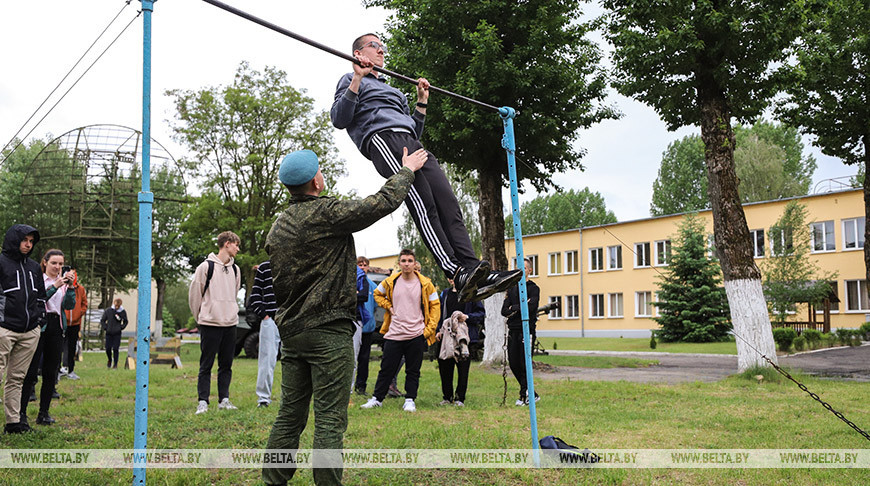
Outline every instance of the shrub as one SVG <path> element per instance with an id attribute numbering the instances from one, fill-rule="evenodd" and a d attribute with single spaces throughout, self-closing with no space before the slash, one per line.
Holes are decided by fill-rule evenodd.
<path id="1" fill-rule="evenodd" d="M 862 339 L 866 341 L 870 341 L 870 322 L 866 322 L 860 326 L 859 330 L 862 335 Z"/>
<path id="2" fill-rule="evenodd" d="M 773 331 L 773 337 L 779 350 L 785 352 L 789 351 L 793 342 L 797 336 L 797 334 L 795 330 L 791 328 L 775 328 Z"/>
<path id="3" fill-rule="evenodd" d="M 796 351 L 802 351 L 805 349 L 806 345 L 807 342 L 805 337 L 803 336 L 799 336 L 794 339 L 793 344 Z"/>
<path id="4" fill-rule="evenodd" d="M 819 345 L 821 338 L 822 333 L 815 329 L 807 329 L 801 332 L 801 336 L 804 337 L 810 349 L 816 349 Z"/>
<path id="5" fill-rule="evenodd" d="M 832 347 L 834 343 L 836 338 L 830 333 L 822 333 L 820 337 L 819 346 L 821 348 Z"/>
<path id="6" fill-rule="evenodd" d="M 651 333 L 651 337 L 649 345 L 651 349 L 656 349 L 657 345 L 655 333 L 655 331 L 654 331 L 652 332 Z"/>
<path id="7" fill-rule="evenodd" d="M 855 329 L 851 331 L 851 338 L 849 342 L 849 346 L 859 346 L 862 344 L 863 332 L 861 329 Z"/>
<path id="8" fill-rule="evenodd" d="M 835 332 L 836 338 L 838 342 L 842 345 L 846 346 L 851 344 L 853 334 L 852 329 L 842 328 L 838 328 Z"/>

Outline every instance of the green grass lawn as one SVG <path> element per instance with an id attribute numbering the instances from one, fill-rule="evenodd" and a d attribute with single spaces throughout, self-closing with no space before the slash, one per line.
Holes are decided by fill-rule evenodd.
<path id="1" fill-rule="evenodd" d="M 628 368 L 635 368 L 651 366 L 659 363 L 659 360 L 653 360 L 603 356 L 561 356 L 550 355 L 546 356 L 535 356 L 534 360 L 555 366 L 564 367 L 603 368 L 615 368 L 619 367 Z"/>
<path id="2" fill-rule="evenodd" d="M 540 380 L 535 386 L 543 398 L 537 407 L 540 436 L 555 435 L 576 446 L 607 449 L 632 448 L 864 448 L 866 441 L 792 384 L 757 382 L 733 377 L 718 383 L 693 383 L 676 385 Z M 508 375 L 508 406 L 501 406 L 503 380 L 500 372 L 488 371 L 473 363 L 466 408 L 438 407 L 441 396 L 436 363 L 424 361 L 417 414 L 402 412 L 400 399 L 388 399 L 382 409 L 359 410 L 366 397 L 353 396 L 349 408 L 349 426 L 345 438 L 346 448 L 529 448 L 528 409 L 511 405 L 517 392 L 516 382 Z M 185 344 L 182 349 L 183 370 L 154 365 L 151 370 L 148 448 L 264 448 L 278 405 L 258 410 L 255 397 L 256 362 L 247 358 L 235 361 L 231 397 L 240 410 L 219 413 L 214 408 L 204 415 L 195 415 L 198 346 Z M 347 469 L 344 476 L 346 485 L 420 485 L 707 484 L 869 484 L 870 474 L 867 470 L 821 469 L 762 470 L 718 469 L 654 469 L 538 470 L 484 469 L 429 470 L 395 469 Z M 60 382 L 61 399 L 53 403 L 52 414 L 59 422 L 51 427 L 36 426 L 34 434 L 0 436 L 3 448 L 132 448 L 135 372 L 104 369 L 104 355 L 89 353 L 76 369 L 82 380 Z M 68 485 L 91 484 L 131 484 L 132 470 L 0 469 L 0 484 Z M 870 404 L 867 400 L 867 384 L 802 378 L 807 385 L 860 426 L 870 427 Z M 148 470 L 149 485 L 260 484 L 259 471 L 246 469 L 180 470 Z M 292 484 L 311 484 L 311 470 L 302 470 Z M 302 437 L 302 447 L 311 448 L 313 417 Z M 379 363 L 372 361 L 369 388 L 373 386 Z M 31 423 L 35 418 L 36 408 L 31 408 Z"/>
<path id="3" fill-rule="evenodd" d="M 649 352 L 691 353 L 714 354 L 737 354 L 736 343 L 732 341 L 728 342 L 706 343 L 666 343 L 658 342 L 656 350 L 649 347 L 650 340 L 646 338 L 555 338 L 543 337 L 538 339 L 545 349 L 572 350 L 626 351 Z"/>

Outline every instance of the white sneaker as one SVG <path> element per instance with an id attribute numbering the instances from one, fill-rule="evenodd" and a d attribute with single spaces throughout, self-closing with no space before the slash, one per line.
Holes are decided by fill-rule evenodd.
<path id="1" fill-rule="evenodd" d="M 515 406 L 523 406 L 526 404 L 524 400 L 522 399 L 517 399 L 515 403 Z"/>
<path id="2" fill-rule="evenodd" d="M 79 380 L 80 378 L 75 372 L 71 372 L 66 375 L 68 379 L 73 380 Z"/>
<path id="3" fill-rule="evenodd" d="M 403 406 L 403 410 L 409 412 L 416 412 L 416 406 L 414 400 L 415 399 L 406 399 Z"/>
<path id="4" fill-rule="evenodd" d="M 360 408 L 367 409 L 369 409 L 382 406 L 382 402 L 378 400 L 373 396 L 364 404 L 360 406 Z"/>
<path id="5" fill-rule="evenodd" d="M 67 375 L 68 373 L 68 368 L 66 367 L 60 367 L 59 370 L 59 377 L 62 377 Z"/>
<path id="6" fill-rule="evenodd" d="M 451 405 L 449 404 L 453 403 L 448 400 L 443 400 L 437 405 L 442 406 Z"/>
<path id="7" fill-rule="evenodd" d="M 205 400 L 200 400 L 198 403 L 197 409 L 195 413 L 195 414 L 199 414 L 206 413 L 208 410 L 208 404 Z"/>
<path id="8" fill-rule="evenodd" d="M 224 398 L 224 399 L 220 401 L 218 406 L 218 410 L 237 410 L 238 408 L 230 402 L 228 398 Z"/>
<path id="9" fill-rule="evenodd" d="M 464 403 L 462 401 L 458 401 L 458 400 L 454 402 L 454 405 L 457 407 L 464 407 Z"/>

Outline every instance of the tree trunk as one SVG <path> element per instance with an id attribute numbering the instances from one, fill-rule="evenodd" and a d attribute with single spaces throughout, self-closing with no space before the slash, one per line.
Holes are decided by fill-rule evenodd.
<path id="1" fill-rule="evenodd" d="M 484 352 L 482 360 L 482 364 L 492 366 L 500 366 L 505 362 L 507 329 L 506 324 L 506 320 L 501 314 L 501 310 L 505 296 L 504 292 L 491 296 L 483 302 L 486 310 Z"/>
<path id="2" fill-rule="evenodd" d="M 710 78 L 700 83 L 699 100 L 701 111 L 701 132 L 705 147 L 705 157 L 708 179 L 708 192 L 713 213 L 715 247 L 721 264 L 738 351 L 738 370 L 742 371 L 754 366 L 767 366 L 767 362 L 761 357 L 761 352 L 776 363 L 776 357 L 771 325 L 762 289 L 760 271 L 754 263 L 750 235 L 738 192 L 738 182 L 733 159 L 735 140 L 730 123 L 730 111 L 724 95 Z"/>
<path id="3" fill-rule="evenodd" d="M 483 259 L 488 260 L 493 269 L 508 270 L 508 261 L 505 254 L 504 233 L 504 221 L 502 197 L 502 179 L 501 172 L 496 169 L 479 171 L 479 196 L 480 202 L 478 212 L 481 230 L 481 248 Z"/>
<path id="4" fill-rule="evenodd" d="M 863 192 L 865 208 L 865 242 L 863 251 L 865 263 L 865 286 L 870 289 L 870 244 L 867 243 L 870 241 L 870 225 L 866 224 L 870 221 L 870 133 L 863 135 L 864 155 L 864 167 Z"/>
<path id="5" fill-rule="evenodd" d="M 166 280 L 162 278 L 155 279 L 156 287 L 156 301 L 155 320 L 152 327 L 151 332 L 152 337 L 157 338 L 162 337 L 163 317 L 163 311 L 166 286 Z"/>

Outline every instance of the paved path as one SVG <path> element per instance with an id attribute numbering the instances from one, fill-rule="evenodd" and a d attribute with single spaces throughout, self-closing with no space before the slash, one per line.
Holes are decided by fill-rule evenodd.
<path id="1" fill-rule="evenodd" d="M 701 381 L 706 382 L 718 381 L 737 372 L 737 355 L 693 354 L 650 352 L 626 352 L 551 350 L 550 355 L 571 356 L 613 356 L 657 360 L 660 364 L 642 368 L 611 368 L 607 369 L 558 367 L 553 371 L 535 373 L 537 377 L 544 379 L 565 379 L 585 381 L 616 381 L 676 383 Z M 779 358 L 779 364 L 793 369 L 797 369 L 812 375 L 857 381 L 870 382 L 870 344 L 858 347 L 831 348 Z"/>

